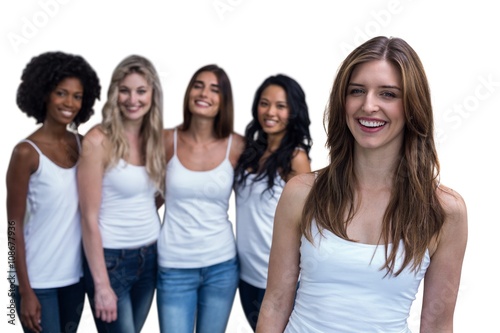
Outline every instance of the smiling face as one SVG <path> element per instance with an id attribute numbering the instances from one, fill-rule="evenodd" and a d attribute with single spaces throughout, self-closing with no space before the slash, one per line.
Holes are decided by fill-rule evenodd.
<path id="1" fill-rule="evenodd" d="M 47 110 L 45 121 L 53 121 L 67 125 L 71 123 L 80 110 L 82 105 L 83 91 L 83 86 L 78 78 L 70 77 L 61 80 L 49 95 L 46 106 Z"/>
<path id="2" fill-rule="evenodd" d="M 124 120 L 137 121 L 142 121 L 143 117 L 148 113 L 151 108 L 152 102 L 153 88 L 141 74 L 137 73 L 131 73 L 124 78 L 120 83 L 118 87 L 118 105 Z"/>
<path id="3" fill-rule="evenodd" d="M 204 116 L 204 117 L 215 118 L 219 111 L 220 99 L 220 91 L 218 81 L 216 76 L 214 73 L 206 71 L 207 72 L 201 72 L 196 78 L 189 94 L 189 109 L 193 115 Z"/>
<path id="4" fill-rule="evenodd" d="M 345 108 L 347 125 L 355 139 L 357 146 L 369 149 L 388 147 L 399 149 L 403 143 L 405 120 L 402 96 L 401 76 L 395 66 L 384 60 L 375 60 L 357 65 L 353 71 L 347 87 L 347 91 Z"/>
<path id="5" fill-rule="evenodd" d="M 289 115 L 289 107 L 287 101 L 287 96 L 285 91 L 281 86 L 275 85 L 270 85 L 264 89 L 260 97 L 257 108 L 258 120 L 263 129 L 264 132 L 269 135 L 275 135 L 284 136 L 287 127 Z"/>

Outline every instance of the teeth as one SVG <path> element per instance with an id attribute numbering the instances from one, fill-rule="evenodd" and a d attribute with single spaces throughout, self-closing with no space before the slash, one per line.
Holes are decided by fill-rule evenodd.
<path id="1" fill-rule="evenodd" d="M 62 114 L 66 117 L 71 117 L 73 113 L 70 111 L 61 111 Z"/>
<path id="2" fill-rule="evenodd" d="M 209 103 L 202 101 L 196 101 L 197 106 L 198 105 L 205 106 L 209 106 Z"/>
<path id="3" fill-rule="evenodd" d="M 386 122 L 380 121 L 375 121 L 361 120 L 360 118 L 359 123 L 362 125 L 366 127 L 372 127 L 370 128 L 379 127 L 385 125 Z"/>

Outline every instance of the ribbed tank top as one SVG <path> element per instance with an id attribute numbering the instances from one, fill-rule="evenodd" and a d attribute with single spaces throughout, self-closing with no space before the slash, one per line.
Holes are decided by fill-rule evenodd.
<path id="1" fill-rule="evenodd" d="M 236 187 L 236 194 L 235 198 L 236 206 L 236 240 L 238 255 L 240 262 L 240 278 L 251 285 L 262 289 L 266 289 L 269 258 L 276 206 L 283 190 L 285 182 L 278 173 L 275 178 L 275 183 L 271 191 L 266 191 L 267 185 L 267 178 L 256 181 L 256 174 L 249 174 L 244 187 L 240 186 Z"/>
<path id="2" fill-rule="evenodd" d="M 177 130 L 174 130 L 174 153 L 167 165 L 164 219 L 158 243 L 158 258 L 160 266 L 172 268 L 197 268 L 206 267 L 226 261 L 236 256 L 235 241 L 232 226 L 228 215 L 229 201 L 232 190 L 234 170 L 229 158 L 232 136 L 229 136 L 226 155 L 223 161 L 214 169 L 206 171 L 193 171 L 184 167 L 177 156 Z"/>
<path id="3" fill-rule="evenodd" d="M 132 249 L 153 243 L 157 240 L 160 229 L 160 220 L 155 202 L 156 188 L 150 179 L 144 166 L 135 166 L 120 159 L 116 165 L 105 172 L 102 182 L 101 206 L 99 216 L 99 226 L 101 234 L 103 247 L 109 249 Z"/>
<path id="4" fill-rule="evenodd" d="M 64 168 L 59 166 L 43 154 L 36 144 L 29 140 L 22 140 L 32 145 L 39 155 L 39 163 L 38 168 L 30 177 L 27 198 L 27 205 L 23 231 L 25 243 L 25 253 L 29 280 L 32 288 L 58 288 L 77 283 L 82 275 L 81 229 L 76 174 L 77 165 L 70 168 Z M 79 150 L 81 149 L 79 137 L 75 133 Z"/>
<path id="5" fill-rule="evenodd" d="M 294 308 L 285 332 L 289 333 L 320 332 L 357 333 L 362 332 L 405 333 L 410 332 L 407 321 L 412 303 L 415 299 L 420 284 L 430 263 L 428 250 L 420 269 L 413 273 L 408 266 L 399 276 L 384 276 L 387 270 L 380 270 L 385 261 L 385 252 L 383 244 L 378 246 L 347 241 L 323 229 L 324 238 L 320 235 L 314 222 L 311 230 L 314 237 L 314 246 L 302 236 L 300 250 L 300 269 L 301 279 Z M 400 244 L 396 269 L 401 266 L 404 253 L 403 244 Z"/>

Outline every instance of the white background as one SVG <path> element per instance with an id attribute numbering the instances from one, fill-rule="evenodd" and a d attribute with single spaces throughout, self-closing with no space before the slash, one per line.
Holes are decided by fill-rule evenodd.
<path id="1" fill-rule="evenodd" d="M 266 0 L 117 1 L 77 0 L 24 0 L 20 1 L 4 1 L 0 4 L 2 75 L 0 81 L 3 118 L 1 122 L 0 174 L 4 177 L 13 146 L 37 128 L 35 121 L 19 111 L 15 102 L 15 95 L 23 68 L 32 57 L 46 51 L 59 50 L 83 55 L 98 73 L 103 88 L 100 102 L 95 106 L 96 113 L 87 124 L 79 126 L 82 134 L 101 120 L 101 110 L 112 70 L 126 55 L 139 54 L 151 59 L 160 73 L 165 95 L 165 127 L 173 127 L 181 122 L 183 93 L 191 76 L 200 66 L 215 62 L 226 70 L 232 82 L 235 102 L 235 130 L 241 134 L 251 117 L 251 102 L 256 88 L 268 76 L 281 73 L 294 77 L 305 90 L 312 123 L 311 128 L 314 144 L 311 152 L 313 169 L 322 168 L 327 162 L 322 116 L 336 70 L 349 50 L 376 35 L 397 36 L 409 42 L 421 57 L 431 85 L 438 145 L 442 169 L 442 182 L 462 194 L 468 206 L 469 220 L 469 241 L 463 269 L 460 292 L 455 314 L 455 333 L 488 332 L 498 330 L 498 301 L 500 297 L 498 267 L 499 197 L 498 126 L 500 122 L 500 56 L 498 34 L 500 28 L 497 11 L 492 8 L 494 2 L 485 0 L 444 2 L 425 0 L 330 1 Z M 15 326 L 8 324 L 8 283 L 2 277 L 0 286 L 0 331 L 5 332 L 21 332 L 18 317 Z M 0 235 L 0 270 L 7 273 L 6 219 L 5 204 L 1 204 Z M 237 297 L 227 332 L 250 332 Z M 156 307 L 154 303 L 143 332 L 158 332 Z M 90 312 L 86 307 L 79 332 L 95 332 Z M 418 331 L 419 294 L 409 320 L 412 330 Z M 5 203 L 5 185 L 1 185 L 0 202 Z"/>

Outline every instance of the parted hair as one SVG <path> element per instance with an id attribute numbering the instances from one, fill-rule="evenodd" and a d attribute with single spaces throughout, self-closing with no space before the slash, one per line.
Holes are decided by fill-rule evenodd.
<path id="1" fill-rule="evenodd" d="M 309 194 L 304 208 L 301 229 L 306 238 L 312 241 L 311 224 L 315 220 L 320 231 L 327 229 L 343 239 L 348 239 L 346 228 L 356 213 L 354 194 L 357 180 L 354 170 L 354 139 L 346 124 L 345 102 L 349 81 L 354 69 L 360 64 L 375 60 L 385 60 L 394 65 L 400 73 L 402 81 L 402 95 L 405 121 L 404 136 L 399 163 L 394 170 L 392 191 L 390 201 L 385 211 L 380 241 L 385 244 L 386 260 L 385 265 L 380 269 L 386 269 L 389 274 L 397 275 L 407 266 L 416 271 L 421 264 L 431 240 L 438 235 L 444 222 L 444 211 L 438 199 L 436 192 L 439 182 L 439 174 L 440 168 L 433 135 L 434 127 L 429 84 L 422 64 L 417 54 L 404 39 L 379 36 L 369 40 L 352 51 L 342 63 L 339 68 L 332 87 L 328 104 L 324 116 L 324 121 L 327 132 L 327 145 L 330 162 L 328 166 L 320 170 Z M 401 267 L 396 267 L 397 254 L 401 240 L 404 247 L 404 258 Z M 388 243 L 392 243 L 392 249 L 388 250 Z"/>
<path id="2" fill-rule="evenodd" d="M 235 183 L 236 187 L 245 186 L 245 180 L 249 176 L 248 169 L 252 173 L 256 173 L 257 175 L 254 181 L 258 181 L 263 179 L 267 179 L 267 186 L 266 190 L 272 191 L 278 172 L 285 179 L 292 171 L 291 162 L 297 148 L 303 149 L 306 153 L 308 157 L 312 144 L 312 140 L 309 129 L 310 122 L 307 104 L 304 91 L 296 80 L 284 74 L 279 74 L 266 78 L 263 83 L 259 86 L 254 96 L 252 107 L 252 119 L 245 129 L 245 148 L 238 161 L 235 171 Z M 286 126 L 286 132 L 277 150 L 270 155 L 260 167 L 259 164 L 260 160 L 267 148 L 267 135 L 264 131 L 258 119 L 258 108 L 262 93 L 271 85 L 275 85 L 281 87 L 285 92 L 286 96 L 286 100 L 289 110 L 288 122 Z"/>
<path id="3" fill-rule="evenodd" d="M 101 88 L 97 74 L 87 61 L 81 56 L 57 51 L 52 52 L 46 52 L 32 58 L 23 70 L 20 83 L 17 90 L 16 101 L 19 108 L 30 117 L 35 118 L 37 123 L 43 123 L 46 117 L 47 109 L 46 110 L 47 99 L 49 95 L 61 81 L 67 78 L 78 78 L 83 88 L 83 95 L 81 108 L 73 120 L 72 125 L 75 129 L 81 124 L 89 120 L 94 113 L 93 107 L 96 99 L 99 99 Z"/>
<path id="4" fill-rule="evenodd" d="M 142 75 L 144 78 L 153 89 L 151 109 L 144 116 L 140 133 L 142 140 L 142 153 L 146 169 L 150 179 L 154 184 L 160 193 L 164 193 L 165 161 L 165 153 L 162 134 L 163 130 L 163 94 L 160 80 L 156 70 L 150 60 L 138 55 L 130 55 L 121 61 L 115 69 L 112 74 L 111 82 L 108 90 L 107 100 L 102 111 L 103 120 L 102 118 L 101 128 L 110 141 L 112 149 L 110 160 L 109 167 L 116 165 L 119 159 L 128 157 L 129 151 L 129 145 L 125 135 L 122 116 L 118 105 L 119 85 L 129 74 L 136 73 Z"/>
<path id="5" fill-rule="evenodd" d="M 219 98 L 220 96 L 219 111 L 215 118 L 214 127 L 216 138 L 220 139 L 228 137 L 233 131 L 234 125 L 234 114 L 233 97 L 231 85 L 229 78 L 225 71 L 217 65 L 213 64 L 209 64 L 200 68 L 194 73 L 189 82 L 185 92 L 183 107 L 183 122 L 179 128 L 183 131 L 188 130 L 191 124 L 192 114 L 189 108 L 189 98 L 190 92 L 194 85 L 199 74 L 203 72 L 212 72 L 216 76 L 219 88 Z"/>

